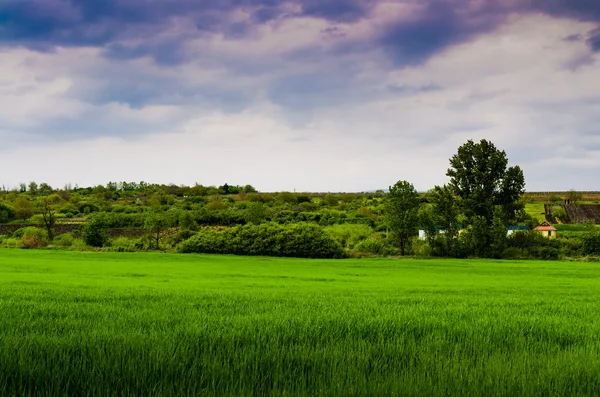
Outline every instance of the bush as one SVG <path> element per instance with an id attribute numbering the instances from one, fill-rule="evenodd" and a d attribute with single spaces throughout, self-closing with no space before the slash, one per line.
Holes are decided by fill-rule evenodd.
<path id="1" fill-rule="evenodd" d="M 85 250 L 89 250 L 89 246 L 85 244 L 84 240 L 80 238 L 74 238 L 72 242 L 71 249 L 74 250 L 82 251 Z"/>
<path id="2" fill-rule="evenodd" d="M 81 235 L 86 244 L 93 247 L 102 247 L 108 240 L 108 236 L 106 230 L 106 225 L 105 218 L 104 214 L 99 214 L 89 218 L 86 222 L 81 229 Z"/>
<path id="3" fill-rule="evenodd" d="M 185 253 L 204 253 L 277 256 L 315 258 L 339 258 L 344 256 L 344 251 L 339 243 L 318 226 L 313 224 L 301 223 L 285 226 L 272 223 L 264 223 L 257 225 L 245 225 L 223 230 L 204 229 L 179 245 L 178 250 Z"/>
<path id="4" fill-rule="evenodd" d="M 504 250 L 502 257 L 504 259 L 520 259 L 522 256 L 521 250 L 515 247 L 509 247 Z"/>
<path id="5" fill-rule="evenodd" d="M 370 226 L 362 224 L 339 224 L 325 227 L 324 230 L 335 239 L 344 247 L 351 249 L 353 249 L 355 245 L 361 241 L 366 239 L 373 234 L 373 230 Z"/>
<path id="6" fill-rule="evenodd" d="M 17 230 L 14 235 L 19 238 L 18 246 L 22 248 L 30 249 L 35 248 L 46 247 L 49 243 L 48 235 L 46 230 L 40 228 L 34 227 L 26 227 Z"/>
<path id="7" fill-rule="evenodd" d="M 587 255 L 596 255 L 600 254 L 600 234 L 597 230 L 593 230 L 588 232 L 583 236 L 582 241 L 582 246 L 581 248 L 583 253 Z"/>
<path id="8" fill-rule="evenodd" d="M 106 245 L 108 246 L 107 251 L 124 252 L 132 252 L 136 251 L 136 245 L 137 239 L 133 239 L 125 237 L 118 237 L 108 241 Z"/>
<path id="9" fill-rule="evenodd" d="M 19 247 L 19 239 L 15 238 L 7 237 L 6 238 L 5 237 L 0 245 L 1 246 L 4 248 L 15 248 Z"/>
<path id="10" fill-rule="evenodd" d="M 363 253 L 381 256 L 393 255 L 398 254 L 398 249 L 391 244 L 390 240 L 379 236 L 377 237 L 370 237 L 357 243 L 353 249 L 358 252 Z"/>
<path id="11" fill-rule="evenodd" d="M 15 211 L 13 207 L 9 205 L 4 203 L 0 203 L 0 223 L 5 223 L 10 221 L 16 219 L 16 216 Z"/>
<path id="12" fill-rule="evenodd" d="M 71 247 L 74 239 L 72 235 L 67 233 L 68 234 L 63 234 L 58 236 L 54 238 L 53 243 L 53 244 L 58 246 L 61 247 Z"/>

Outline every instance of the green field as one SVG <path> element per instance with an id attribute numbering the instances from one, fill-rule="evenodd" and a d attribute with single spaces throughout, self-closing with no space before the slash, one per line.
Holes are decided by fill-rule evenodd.
<path id="1" fill-rule="evenodd" d="M 310 260 L 228 256 L 9 250 L 0 250 L 0 395 L 464 395 L 598 395 L 600 391 L 600 266 L 593 263 L 387 259 L 338 260 Z"/>

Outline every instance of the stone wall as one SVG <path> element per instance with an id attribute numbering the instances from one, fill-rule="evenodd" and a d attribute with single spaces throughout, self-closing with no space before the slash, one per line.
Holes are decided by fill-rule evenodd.
<path id="1" fill-rule="evenodd" d="M 122 236 L 129 237 L 137 237 L 145 234 L 146 230 L 142 228 L 119 228 L 117 229 L 109 229 L 108 233 L 110 237 L 118 237 Z M 24 224 L 0 224 L 0 235 L 6 235 L 14 232 L 21 228 L 28 227 L 41 227 L 40 225 Z M 55 234 L 58 235 L 67 233 L 71 233 L 81 228 L 82 224 L 57 224 L 54 228 Z"/>

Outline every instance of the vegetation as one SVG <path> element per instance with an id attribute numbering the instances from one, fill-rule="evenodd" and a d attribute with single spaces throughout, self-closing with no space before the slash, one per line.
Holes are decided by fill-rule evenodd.
<path id="1" fill-rule="evenodd" d="M 274 258 L 136 253 L 78 253 L 61 251 L 1 250 L 0 271 L 0 390 L 7 395 L 434 395 L 595 395 L 600 388 L 600 353 L 597 291 L 600 286 L 600 267 L 589 263 L 492 261 L 351 259 L 341 261 Z"/>
<path id="2" fill-rule="evenodd" d="M 386 223 L 398 241 L 400 248 L 401 255 L 405 255 L 407 247 L 409 246 L 412 237 L 418 233 L 420 200 L 419 195 L 412 184 L 406 181 L 400 181 L 390 187 L 385 206 Z"/>
<path id="3" fill-rule="evenodd" d="M 386 192 L 354 193 L 323 193 L 259 192 L 252 185 L 182 186 L 127 182 L 111 182 L 93 187 L 66 186 L 58 190 L 45 183 L 22 183 L 18 188 L 0 191 L 0 246 L 29 248 L 41 247 L 114 251 L 158 250 L 174 252 L 202 252 L 311 257 L 348 257 L 414 255 L 421 256 L 510 258 L 517 257 L 544 258 L 589 257 L 591 250 L 582 247 L 587 229 L 561 223 L 576 221 L 583 223 L 596 219 L 600 222 L 600 209 L 586 204 L 591 200 L 600 201 L 600 195 L 592 192 L 524 193 L 524 175 L 518 166 L 509 167 L 506 153 L 484 139 L 477 143 L 470 141 L 461 146 L 450 160 L 449 183 L 419 194 L 410 181 L 399 181 Z M 527 238 L 537 249 L 521 249 L 519 237 L 507 237 L 507 228 L 532 229 L 545 219 L 558 223 L 559 237 L 555 242 Z M 17 227 L 43 227 L 48 238 L 34 238 L 17 235 Z M 286 236 L 284 243 L 276 236 L 268 236 L 263 233 L 279 233 Z M 260 244 L 239 239 L 254 239 L 260 234 Z M 290 244 L 305 244 L 292 249 Z M 424 232 L 418 239 L 419 228 Z M 292 238 L 289 233 L 300 233 Z"/>

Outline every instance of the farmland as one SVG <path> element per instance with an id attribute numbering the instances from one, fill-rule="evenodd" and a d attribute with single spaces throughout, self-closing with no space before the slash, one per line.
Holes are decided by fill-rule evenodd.
<path id="1" fill-rule="evenodd" d="M 531 261 L 376 259 L 317 260 L 226 256 L 20 250 L 0 249 L 0 394 L 17 395 L 52 394 L 85 395 L 259 395 L 263 394 L 354 395 L 374 394 L 381 395 L 591 395 L 600 392 L 600 322 L 599 317 L 600 267 L 595 263 Z"/>

